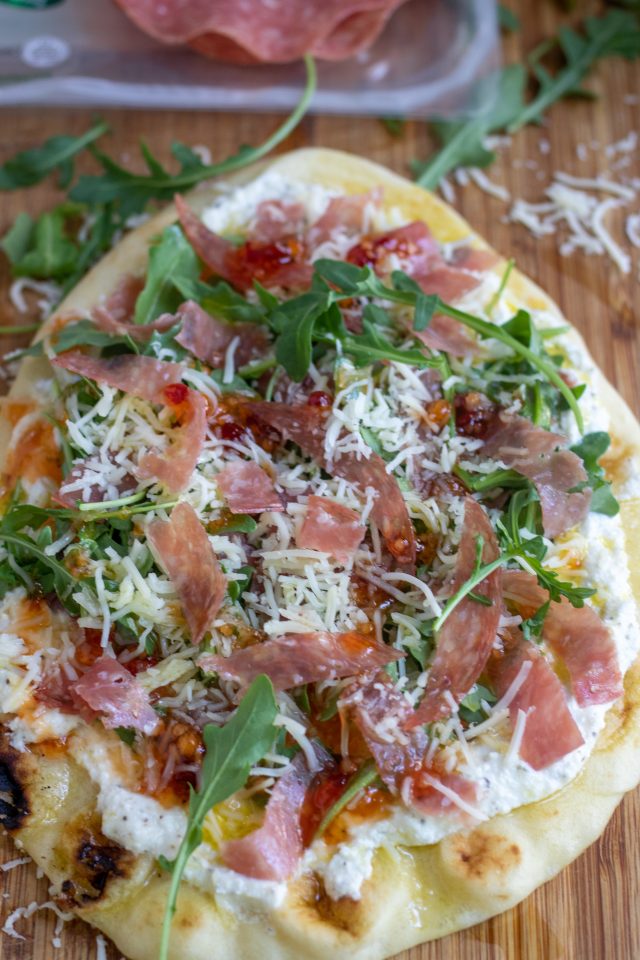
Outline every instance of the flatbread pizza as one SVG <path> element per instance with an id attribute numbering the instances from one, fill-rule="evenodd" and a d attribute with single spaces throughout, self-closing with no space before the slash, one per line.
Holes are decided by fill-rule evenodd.
<path id="1" fill-rule="evenodd" d="M 332 957 L 382 960 L 412 945 L 447 935 L 508 909 L 566 866 L 600 835 L 622 795 L 640 781 L 639 647 L 640 427 L 599 371 L 580 337 L 546 295 L 497 254 L 444 202 L 386 170 L 356 157 L 326 150 L 301 150 L 183 198 L 127 236 L 65 299 L 23 361 L 2 417 L 3 482 L 0 530 L 0 818 L 50 879 L 58 902 L 102 931 L 132 960 Z"/>

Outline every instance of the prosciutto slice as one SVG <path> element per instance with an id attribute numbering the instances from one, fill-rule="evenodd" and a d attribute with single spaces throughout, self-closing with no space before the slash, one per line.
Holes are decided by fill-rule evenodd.
<path id="1" fill-rule="evenodd" d="M 333 197 L 329 202 L 325 211 L 311 227 L 308 234 L 309 245 L 312 249 L 331 239 L 336 231 L 349 234 L 361 234 L 365 228 L 366 214 L 368 205 L 379 206 L 382 198 L 382 188 L 375 188 L 367 193 Z"/>
<path id="2" fill-rule="evenodd" d="M 498 568 L 473 589 L 475 594 L 485 597 L 491 604 L 487 606 L 467 596 L 454 608 L 437 635 L 435 656 L 431 666 L 424 696 L 415 714 L 410 718 L 407 727 L 411 728 L 449 716 L 454 706 L 460 702 L 476 681 L 487 662 L 495 639 L 500 617 L 502 592 L 501 587 L 502 572 Z M 451 591 L 452 595 L 470 578 L 475 565 L 477 537 L 481 536 L 484 540 L 482 559 L 485 564 L 498 559 L 499 551 L 497 541 L 487 514 L 477 502 L 470 497 L 466 499 L 462 534 L 457 555 Z"/>
<path id="3" fill-rule="evenodd" d="M 439 245 L 433 237 L 428 227 L 422 221 L 415 221 L 382 234 L 364 237 L 348 251 L 346 260 L 360 266 L 370 265 L 381 277 L 387 275 L 400 264 L 401 269 L 417 282 L 426 294 L 437 294 L 444 302 L 455 302 L 477 286 L 482 278 L 481 274 L 495 261 L 482 251 L 472 251 L 463 258 L 459 253 L 454 263 L 445 262 Z M 459 324 L 454 320 L 450 326 L 454 332 Z M 441 320 L 440 326 L 446 326 Z"/>
<path id="4" fill-rule="evenodd" d="M 266 511 L 283 512 L 283 505 L 273 486 L 273 482 L 264 470 L 255 462 L 237 460 L 224 467 L 216 477 L 216 481 L 230 511 L 235 514 L 251 514 Z"/>
<path id="5" fill-rule="evenodd" d="M 505 653 L 492 659 L 488 671 L 499 698 L 505 695 L 513 683 L 524 677 L 523 681 L 509 705 L 510 719 L 514 727 L 521 710 L 527 719 L 519 749 L 519 756 L 535 770 L 541 770 L 572 752 L 584 743 L 582 735 L 568 707 L 563 685 L 536 646 L 526 641 L 518 631 L 512 630 L 505 634 Z"/>
<path id="6" fill-rule="evenodd" d="M 279 432 L 284 439 L 295 443 L 330 473 L 354 483 L 364 492 L 369 487 L 378 493 L 370 514 L 380 530 L 388 550 L 400 564 L 415 565 L 416 549 L 414 531 L 402 494 L 395 478 L 387 473 L 385 461 L 373 452 L 368 459 L 358 459 L 354 453 L 338 453 L 329 464 L 325 451 L 324 442 L 328 412 L 320 408 L 302 405 L 268 402 L 256 402 L 251 405 L 252 412 Z"/>
<path id="7" fill-rule="evenodd" d="M 266 880 L 282 881 L 288 879 L 294 872 L 303 853 L 303 837 L 301 817 L 305 796 L 318 771 L 311 771 L 303 754 L 298 753 L 286 774 L 279 780 L 272 793 L 266 808 L 264 820 L 260 828 L 240 839 L 223 842 L 220 852 L 224 865 L 245 876 Z M 316 760 L 321 770 L 329 768 L 334 763 L 324 749 L 314 745 Z"/>
<path id="8" fill-rule="evenodd" d="M 263 201 L 258 204 L 250 232 L 252 239 L 261 243 L 273 243 L 290 236 L 302 234 L 306 224 L 306 212 L 303 204 L 294 202 L 290 203 L 275 199 Z"/>
<path id="9" fill-rule="evenodd" d="M 277 690 L 284 690 L 304 684 L 353 676 L 381 667 L 404 658 L 404 653 L 356 632 L 337 633 L 318 632 L 314 633 L 288 634 L 234 652 L 228 657 L 205 655 L 198 661 L 201 668 L 228 678 L 240 680 L 245 687 L 258 675 L 264 673 L 269 677 Z"/>
<path id="10" fill-rule="evenodd" d="M 269 339 L 266 329 L 255 324 L 243 322 L 230 324 L 215 318 L 193 301 L 186 301 L 178 310 L 172 322 L 181 321 L 182 327 L 175 340 L 193 355 L 212 367 L 217 368 L 223 365 L 227 351 L 233 342 L 237 340 L 234 355 L 235 366 L 241 366 L 258 356 L 262 355 L 267 348 Z"/>
<path id="11" fill-rule="evenodd" d="M 148 694 L 131 673 L 113 657 L 103 656 L 94 663 L 80 678 L 69 685 L 72 696 L 79 698 L 94 712 L 101 715 L 104 726 L 109 728 L 124 727 L 138 730 L 145 734 L 152 734 L 160 722 L 148 699 Z"/>
<path id="12" fill-rule="evenodd" d="M 180 383 L 183 369 L 180 364 L 137 355 L 121 355 L 109 358 L 96 358 L 74 350 L 54 357 L 52 363 L 69 371 L 109 385 L 151 403 L 163 404 L 170 407 L 178 423 L 169 452 L 152 450 L 141 457 L 137 471 L 138 479 L 156 479 L 173 492 L 179 492 L 187 486 L 194 470 L 205 439 L 207 419 L 207 402 L 204 396 Z"/>
<path id="13" fill-rule="evenodd" d="M 97 358 L 76 350 L 72 350 L 58 355 L 51 361 L 53 365 L 87 378 L 103 383 L 151 403 L 164 403 L 163 393 L 166 387 L 180 382 L 184 370 L 181 364 L 133 354 L 119 355 L 107 358 Z"/>
<path id="14" fill-rule="evenodd" d="M 215 618 L 222 604 L 226 590 L 226 580 L 204 529 L 193 508 L 187 502 L 181 502 L 174 507 L 169 520 L 156 519 L 148 526 L 147 535 L 153 553 L 174 584 L 194 644 L 199 644 Z"/>
<path id="15" fill-rule="evenodd" d="M 609 703 L 623 694 L 623 683 L 613 636 L 592 607 L 575 608 L 565 597 L 559 602 L 551 602 L 543 624 L 542 635 L 555 654 L 563 660 L 569 674 L 575 699 L 580 706 Z M 524 618 L 528 617 L 549 600 L 548 593 L 538 583 L 535 577 L 523 571 L 510 571 L 504 573 L 504 593 L 506 598 L 512 600 Z"/>
<path id="16" fill-rule="evenodd" d="M 492 431 L 485 441 L 483 451 L 487 456 L 499 458 L 506 466 L 527 477 L 534 485 L 540 499 L 544 531 L 549 538 L 554 538 L 583 521 L 590 510 L 591 490 L 574 490 L 588 480 L 582 459 L 572 451 L 557 448 L 567 445 L 564 436 L 544 430 L 522 417 L 501 414 L 496 418 Z"/>
<path id="17" fill-rule="evenodd" d="M 181 224 L 190 243 L 211 274 L 224 279 L 243 292 L 253 287 L 254 278 L 271 288 L 275 286 L 291 289 L 302 289 L 310 284 L 313 271 L 311 265 L 306 262 L 306 248 L 297 238 L 285 238 L 277 242 L 261 243 L 250 240 L 239 246 L 235 246 L 222 237 L 210 231 L 180 195 L 176 195 L 175 202 Z"/>
<path id="18" fill-rule="evenodd" d="M 473 352 L 477 343 L 462 324 L 453 318 L 440 314 L 435 314 L 427 328 L 422 331 L 412 331 L 413 335 L 432 350 L 444 351 L 457 356 L 464 356 Z"/>
<path id="19" fill-rule="evenodd" d="M 458 774 L 438 770 L 435 764 L 429 762 L 430 742 L 424 730 L 417 729 L 407 733 L 405 729 L 413 713 L 411 705 L 395 687 L 387 674 L 380 673 L 372 679 L 354 684 L 339 700 L 339 710 L 354 721 L 372 755 L 381 778 L 393 794 L 401 796 L 406 805 L 422 813 L 459 815 L 464 812 L 474 817 L 473 804 L 476 798 L 476 789 L 473 784 Z"/>
<path id="20" fill-rule="evenodd" d="M 306 516 L 296 538 L 297 547 L 317 550 L 333 555 L 340 563 L 345 563 L 353 556 L 363 539 L 366 529 L 361 523 L 358 513 L 327 498 L 309 495 Z"/>
<path id="21" fill-rule="evenodd" d="M 354 55 L 372 43 L 393 11 L 406 0 L 289 0 L 266 3 L 244 0 L 172 0 L 159 4 L 154 0 L 115 0 L 125 13 L 144 31 L 160 41 L 169 44 L 188 43 L 204 55 L 237 63 L 265 62 L 282 63 L 299 59 L 305 52 L 326 60 L 340 60 Z"/>

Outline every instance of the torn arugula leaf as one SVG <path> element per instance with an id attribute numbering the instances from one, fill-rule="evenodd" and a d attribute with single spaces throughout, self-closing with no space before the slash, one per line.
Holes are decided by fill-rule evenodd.
<path id="1" fill-rule="evenodd" d="M 541 637 L 544 622 L 550 607 L 550 599 L 538 608 L 532 616 L 522 621 L 521 628 L 525 638 L 530 641 L 538 641 Z"/>
<path id="2" fill-rule="evenodd" d="M 182 293 L 177 284 L 178 279 L 194 284 L 200 275 L 200 264 L 197 256 L 178 224 L 172 224 L 165 229 L 157 242 L 151 246 L 149 253 L 149 262 L 144 288 L 137 298 L 134 315 L 134 323 L 143 325 L 152 322 L 164 313 L 173 314 L 184 299 Z"/>
<path id="3" fill-rule="evenodd" d="M 604 468 L 600 465 L 599 461 L 609 448 L 611 441 L 610 435 L 602 430 L 586 434 L 582 437 L 581 441 L 570 448 L 575 453 L 582 459 L 588 478 L 585 485 L 591 488 L 593 492 L 590 507 L 591 511 L 609 516 L 615 516 L 620 510 L 619 504 L 611 491 L 611 486 L 606 477 Z"/>
<path id="4" fill-rule="evenodd" d="M 83 134 L 77 137 L 66 135 L 52 137 L 40 146 L 19 153 L 9 159 L 0 169 L 0 190 L 12 190 L 37 184 L 53 172 L 59 172 L 59 187 L 64 190 L 69 184 L 73 175 L 73 160 L 76 155 L 84 150 L 107 132 L 109 128 L 105 122 L 100 121 Z"/>
<path id="5" fill-rule="evenodd" d="M 163 866 L 171 871 L 171 881 L 164 914 L 158 960 L 167 960 L 172 919 L 175 912 L 179 887 L 188 859 L 201 842 L 205 817 L 214 806 L 226 799 L 245 785 L 251 769 L 271 747 L 276 731 L 273 722 L 278 711 L 272 685 L 266 676 L 260 675 L 253 681 L 230 720 L 222 728 L 211 724 L 205 725 L 203 734 L 206 750 L 201 771 L 200 786 L 198 790 L 191 788 L 186 832 L 174 861 L 164 860 Z"/>

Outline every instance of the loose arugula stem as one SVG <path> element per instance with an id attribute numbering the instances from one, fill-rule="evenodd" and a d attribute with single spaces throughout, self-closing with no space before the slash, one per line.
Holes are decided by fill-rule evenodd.
<path id="1" fill-rule="evenodd" d="M 8 335 L 32 333 L 40 329 L 40 323 L 35 324 L 0 326 L 0 335 Z"/>
<path id="2" fill-rule="evenodd" d="M 493 297 L 491 299 L 487 307 L 487 312 L 490 316 L 502 297 L 512 271 L 515 265 L 515 259 L 509 259 L 506 266 L 499 286 Z"/>
<path id="3" fill-rule="evenodd" d="M 373 760 L 368 760 L 362 765 L 349 782 L 343 794 L 329 809 L 319 824 L 313 837 L 313 841 L 322 836 L 330 824 L 358 793 L 378 779 L 378 773 Z"/>
<path id="4" fill-rule="evenodd" d="M 109 510 L 114 507 L 118 508 L 132 504 L 144 499 L 145 493 L 141 491 L 128 496 L 109 501 L 103 501 L 87 503 L 78 501 L 77 506 L 78 511 L 83 512 L 88 512 Z"/>

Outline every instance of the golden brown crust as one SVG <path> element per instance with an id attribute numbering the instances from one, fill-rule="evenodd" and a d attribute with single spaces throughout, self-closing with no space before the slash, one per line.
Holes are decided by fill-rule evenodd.
<path id="1" fill-rule="evenodd" d="M 175 960 L 231 960 L 258 955 L 265 960 L 348 958 L 352 960 L 379 960 L 422 941 L 438 938 L 508 909 L 566 866 L 600 835 L 623 794 L 640 781 L 640 667 L 636 663 L 625 677 L 625 697 L 609 710 L 606 727 L 581 774 L 558 794 L 426 847 L 377 852 L 372 878 L 364 884 L 362 900 L 331 902 L 316 880 L 307 876 L 292 884 L 284 907 L 262 920 L 247 920 L 223 910 L 210 895 L 183 885 L 175 921 L 171 957 Z M 31 765 L 13 758 L 6 767 L 16 799 L 15 828 L 26 849 L 56 883 L 72 880 L 85 895 L 101 887 L 98 896 L 75 897 L 76 911 L 107 934 L 133 960 L 151 960 L 156 956 L 168 881 L 146 857 L 131 858 L 100 837 L 94 817 L 96 791 L 87 774 L 71 761 L 41 756 Z M 451 242 L 473 235 L 469 225 L 442 201 L 384 169 L 359 158 L 332 151 L 310 149 L 288 154 L 272 164 L 284 175 L 356 194 L 382 184 L 387 205 L 398 206 L 406 218 L 426 220 L 439 242 Z M 111 291 L 124 273 L 144 271 L 148 240 L 176 216 L 171 207 L 125 239 L 74 289 L 61 309 L 86 311 Z M 613 443 L 608 462 L 615 477 L 625 456 L 640 456 L 640 426 L 615 390 L 596 372 L 594 386 L 612 418 Z M 634 499 L 621 504 L 634 596 L 640 600 L 640 500 Z M 554 303 L 532 282 L 514 270 L 507 293 L 532 308 L 549 311 L 565 322 Z M 12 395 L 28 398 L 34 381 L 47 367 L 41 360 L 24 362 Z M 209 203 L 216 188 L 196 192 L 189 200 L 198 208 Z M 0 424 L 0 449 L 6 449 L 8 433 Z M 232 179 L 244 183 L 255 174 L 255 168 Z M 473 237 L 474 245 L 487 248 L 482 239 Z"/>

